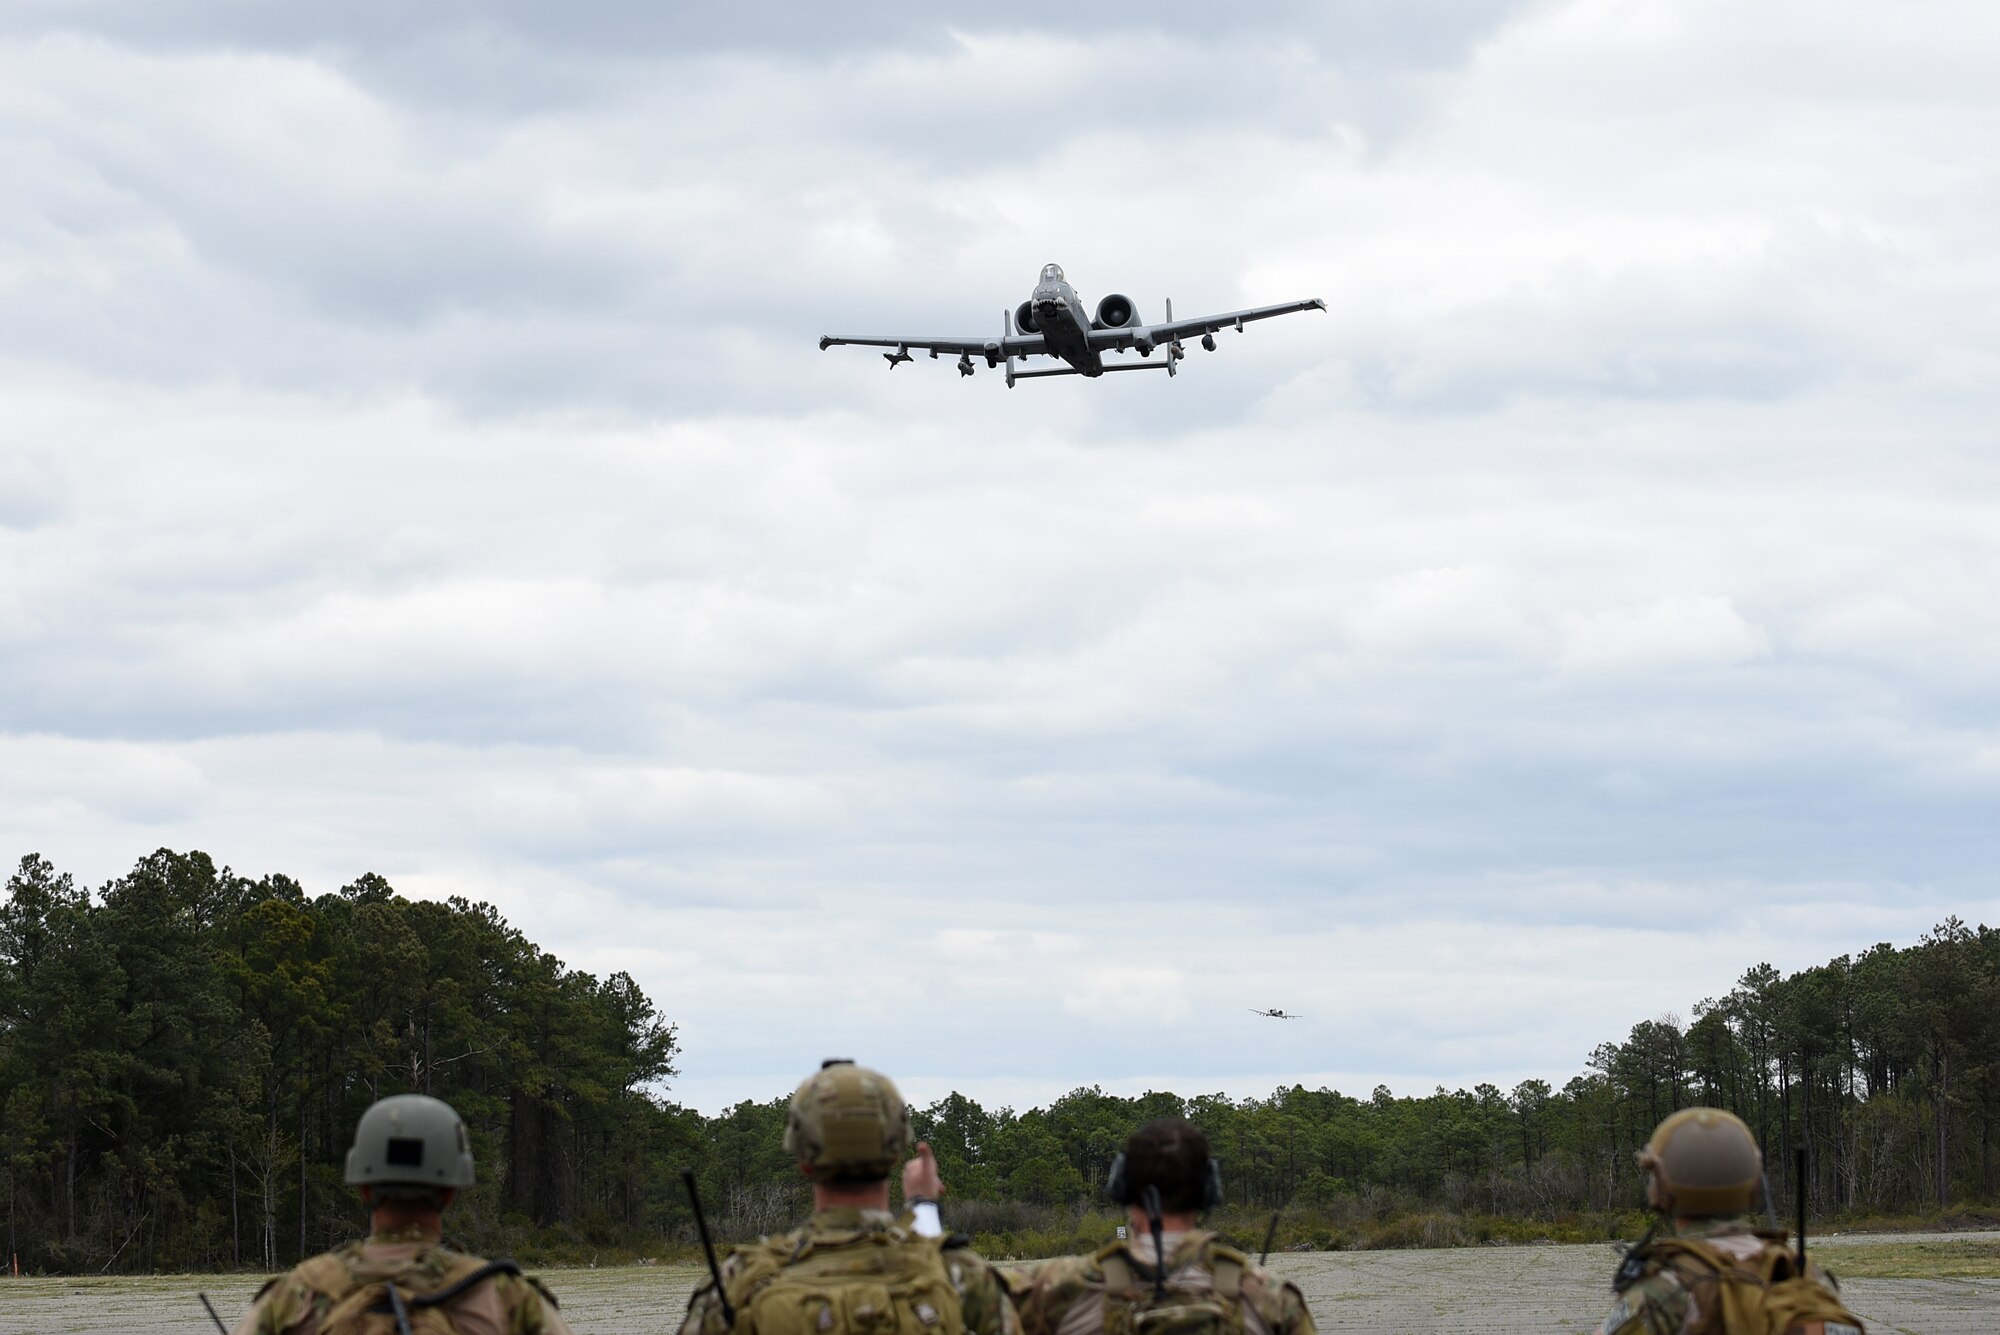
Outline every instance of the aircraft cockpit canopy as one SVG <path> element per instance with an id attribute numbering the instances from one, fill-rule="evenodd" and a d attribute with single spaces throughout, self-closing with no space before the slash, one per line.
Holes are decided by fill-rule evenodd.
<path id="1" fill-rule="evenodd" d="M 1060 265 L 1053 263 L 1049 263 L 1042 268 L 1040 278 L 1041 282 L 1060 282 L 1065 281 L 1064 273 Z"/>

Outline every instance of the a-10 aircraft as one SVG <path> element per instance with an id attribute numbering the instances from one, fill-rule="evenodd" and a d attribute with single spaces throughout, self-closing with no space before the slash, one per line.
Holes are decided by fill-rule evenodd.
<path id="1" fill-rule="evenodd" d="M 1115 292 L 1101 299 L 1092 318 L 1058 264 L 1045 264 L 1034 292 L 1011 316 L 1003 312 L 999 338 L 926 338 L 821 336 L 820 350 L 840 344 L 894 348 L 883 355 L 891 368 L 912 360 L 911 349 L 927 350 L 934 360 L 942 353 L 958 353 L 957 368 L 962 376 L 974 375 L 974 358 L 983 358 L 990 369 L 1004 365 L 1009 389 L 1020 379 L 1065 375 L 1100 376 L 1109 370 L 1164 369 L 1172 376 L 1185 353 L 1181 339 L 1199 334 L 1204 350 L 1215 351 L 1215 332 L 1233 326 L 1240 334 L 1245 323 L 1299 311 L 1327 309 L 1324 300 L 1315 298 L 1177 321 L 1167 300 L 1163 322 L 1145 324 L 1131 298 Z M 1166 351 L 1164 360 L 1106 364 L 1103 354 L 1131 349 L 1148 358 L 1158 348 Z M 1036 355 L 1053 357 L 1067 364 L 1060 369 L 1016 370 L 1017 359 Z"/>
<path id="2" fill-rule="evenodd" d="M 1303 1017 L 1294 1013 L 1288 1013 L 1278 1008 L 1267 1009 L 1251 1008 L 1252 1013 L 1268 1018 L 1287 1020 L 1298 1019 Z"/>

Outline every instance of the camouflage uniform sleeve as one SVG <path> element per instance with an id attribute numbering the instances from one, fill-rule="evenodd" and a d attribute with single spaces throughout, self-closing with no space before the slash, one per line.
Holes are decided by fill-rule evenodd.
<path id="1" fill-rule="evenodd" d="M 680 1335 L 726 1335 L 721 1308 L 712 1281 L 704 1281 L 690 1296 L 689 1306 L 680 1328 Z"/>
<path id="2" fill-rule="evenodd" d="M 680 1327 L 681 1335 L 729 1335 L 730 1327 L 724 1318 L 723 1308 L 713 1279 L 705 1279 L 691 1292 L 688 1310 Z M 743 1252 L 734 1252 L 722 1259 L 721 1268 L 725 1285 L 732 1285 L 745 1263 Z"/>
<path id="3" fill-rule="evenodd" d="M 1680 1335 L 1690 1314 L 1691 1293 L 1671 1270 L 1659 1270 L 1640 1279 L 1615 1296 L 1611 1309 L 1597 1328 L 1595 1335 Z"/>
<path id="4" fill-rule="evenodd" d="M 248 1312 L 231 1328 L 231 1335 L 288 1335 L 325 1314 L 318 1295 L 293 1272 L 275 1280 L 258 1293 Z"/>
<path id="5" fill-rule="evenodd" d="M 994 1267 L 1008 1295 L 1015 1304 L 1017 1312 L 1031 1290 L 1036 1274 L 1043 1263 L 1037 1262 L 1015 1263 Z"/>
<path id="6" fill-rule="evenodd" d="M 960 1296 L 963 1326 L 968 1335 L 1021 1335 L 1022 1327 L 1008 1283 L 994 1267 L 970 1250 L 954 1248 L 945 1251 L 945 1263 L 953 1284 Z"/>
<path id="7" fill-rule="evenodd" d="M 497 1282 L 497 1288 L 508 1316 L 508 1335 L 574 1335 L 561 1315 L 556 1298 L 539 1280 L 524 1276 L 501 1275 Z"/>
<path id="8" fill-rule="evenodd" d="M 1259 1266 L 1246 1274 L 1244 1281 L 1244 1297 L 1250 1301 L 1275 1335 L 1316 1335 L 1316 1326 L 1300 1289 L 1293 1283 L 1281 1280 Z"/>
<path id="9" fill-rule="evenodd" d="M 1068 1309 L 1087 1293 L 1091 1263 L 1088 1257 L 1071 1257 L 1048 1261 L 1034 1268 L 1028 1276 L 1024 1292 L 1018 1291 L 1020 1323 L 1024 1335 L 1054 1335 Z"/>

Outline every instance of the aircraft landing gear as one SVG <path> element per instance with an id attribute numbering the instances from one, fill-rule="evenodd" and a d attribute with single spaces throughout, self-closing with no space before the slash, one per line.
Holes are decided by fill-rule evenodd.
<path id="1" fill-rule="evenodd" d="M 1201 343 L 1205 351 L 1213 352 L 1216 348 L 1216 342 L 1212 333 L 1205 333 L 1201 339 Z"/>
<path id="2" fill-rule="evenodd" d="M 969 354 L 962 354 L 957 363 L 957 368 L 962 376 L 973 376 L 975 369 Z"/>

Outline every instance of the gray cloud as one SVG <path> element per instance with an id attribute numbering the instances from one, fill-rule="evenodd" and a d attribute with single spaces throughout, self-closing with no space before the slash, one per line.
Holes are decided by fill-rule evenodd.
<path id="1" fill-rule="evenodd" d="M 19 8 L 0 53 L 0 438 L 0 840 L 100 881 L 163 842 L 331 888 L 371 868 L 413 893 L 487 896 L 569 960 L 635 972 L 688 1037 L 688 1094 L 707 1106 L 779 1089 L 826 1048 L 863 1051 L 915 1079 L 1022 1102 L 1093 1080 L 1253 1091 L 1284 1078 L 1430 1083 L 1568 1070 L 1621 1026 L 1718 992 L 1760 955 L 1788 968 L 1994 910 L 1996 486 L 1990 443 L 1997 348 L 1988 46 L 1869 14 L 1696 5 L 1622 12 L 1587 6 L 1129 11 L 962 26 L 801 9 L 775 31 L 607 9 L 558 28 L 534 10 L 356 10 L 331 34 L 282 7 Z M 1053 257 L 1085 287 L 1190 309 L 1324 294 L 1333 312 L 1263 324 L 1177 377 L 1000 385 L 811 344 L 818 332 L 984 331 Z M 1232 1018 L 1247 999 L 1313 1015 L 1306 1031 L 1233 1030 L 1199 1069 L 1163 1070 L 1130 1043 L 1138 996 Z M 897 1020 L 901 995 L 1037 1039 L 986 1069 L 930 1051 Z M 824 1031 L 763 1023 L 810 996 Z"/>
<path id="2" fill-rule="evenodd" d="M 168 0 L 139 9 L 106 0 L 69 3 L 31 0 L 10 8 L 8 27 L 17 33 L 62 30 L 109 34 L 134 44 L 176 50 L 222 45 L 295 51 L 342 50 L 377 53 L 430 46 L 444 38 L 516 40 L 551 59 L 577 54 L 597 59 L 772 51 L 818 56 L 887 49 L 937 49 L 961 30 L 1040 31 L 1086 40 L 1162 31 L 1204 38 L 1234 34 L 1275 34 L 1358 63 L 1417 66 L 1454 64 L 1505 19 L 1532 7 L 1521 0 L 1372 0 L 1333 8 L 1292 0 L 1232 12 L 1191 0 L 1166 0 L 1140 8 L 1084 7 L 1029 0 L 993 14 L 942 15 L 930 6 L 890 4 L 843 13 L 793 0 L 754 0 L 722 9 L 689 9 L 630 2 L 593 4 L 559 15 L 525 0 L 486 3 L 446 0 L 413 12 L 380 0 L 365 0 L 343 7 L 336 19 L 315 6 L 232 3 L 228 0 Z"/>
<path id="3" fill-rule="evenodd" d="M 1016 298 L 1038 258 L 968 269 L 977 241 L 1048 225 L 977 201 L 1054 177 L 1036 208 L 1064 226 L 1148 209 L 1124 178 L 1144 164 L 1147 194 L 1170 187 L 1189 165 L 1135 158 L 1136 140 L 1068 150 L 1045 126 L 1090 128 L 1104 119 L 1102 88 L 1157 83 L 1203 88 L 1203 96 L 1163 109 L 1166 126 L 1206 140 L 1278 130 L 1313 141 L 1339 121 L 1328 96 L 1372 109 L 1384 99 L 1254 27 L 1216 46 L 1160 34 L 1096 46 L 1071 33 L 968 35 L 916 56 L 880 50 L 826 63 L 773 53 L 708 61 L 676 51 L 664 68 L 606 78 L 572 106 L 487 115 L 408 102 L 311 46 L 258 55 L 215 45 L 165 54 L 64 35 L 15 47 L 14 68 L 51 95 L 26 111 L 45 149 L 20 164 L 19 178 L 42 205 L 21 222 L 73 258 L 39 272 L 5 338 L 17 348 L 170 379 L 244 375 L 307 386 L 377 387 L 420 370 L 420 385 L 477 411 L 607 401 L 657 407 L 721 393 L 738 402 L 753 392 L 719 343 L 797 361 L 816 332 L 845 321 L 938 319 L 917 294 L 954 296 L 961 324 Z M 1027 116 L 951 112 L 960 104 L 1034 107 Z M 1151 111 L 1109 118 L 1125 138 Z M 85 286 L 85 275 L 109 270 L 120 282 Z"/>

